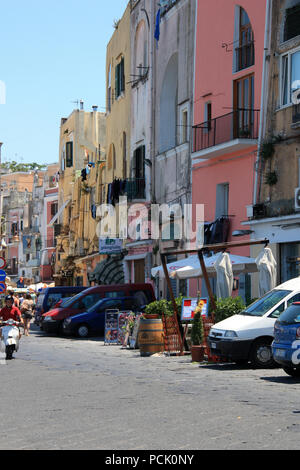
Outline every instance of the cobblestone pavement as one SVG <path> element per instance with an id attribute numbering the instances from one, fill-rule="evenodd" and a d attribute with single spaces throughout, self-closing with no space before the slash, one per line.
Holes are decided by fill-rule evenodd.
<path id="1" fill-rule="evenodd" d="M 300 447 L 300 381 L 289 377 L 280 369 L 266 370 L 254 370 L 249 367 L 241 368 L 234 365 L 200 365 L 192 363 L 190 357 L 162 357 L 142 358 L 138 351 L 123 350 L 115 346 L 105 346 L 100 339 L 80 340 L 76 339 L 47 337 L 35 329 L 29 338 L 22 338 L 21 347 L 14 360 L 0 367 L 2 395 L 0 429 L 0 449 L 54 449 L 155 450 L 245 449 L 296 449 Z"/>

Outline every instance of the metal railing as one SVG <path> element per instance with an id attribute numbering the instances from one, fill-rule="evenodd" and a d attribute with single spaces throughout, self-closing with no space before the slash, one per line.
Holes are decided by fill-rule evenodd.
<path id="1" fill-rule="evenodd" d="M 250 109 L 237 109 L 230 113 L 210 120 L 195 126 L 193 126 L 193 153 L 237 139 L 258 139 L 259 129 L 259 122 L 260 110 Z"/>
<path id="2" fill-rule="evenodd" d="M 107 199 L 106 203 L 116 203 L 121 196 L 126 196 L 129 201 L 140 199 L 146 199 L 146 183 L 145 178 L 129 178 L 122 180 L 123 179 L 118 180 L 119 182 L 114 181 L 109 185 L 107 185 L 106 191 Z"/>

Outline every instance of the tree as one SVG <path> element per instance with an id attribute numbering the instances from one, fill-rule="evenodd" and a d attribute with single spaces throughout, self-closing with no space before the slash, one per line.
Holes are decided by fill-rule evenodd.
<path id="1" fill-rule="evenodd" d="M 1 168 L 8 171 L 12 173 L 21 172 L 26 172 L 33 171 L 37 170 L 40 171 L 46 168 L 45 164 L 42 165 L 37 163 L 17 163 L 16 161 L 12 161 L 10 162 L 6 162 L 1 164 Z"/>

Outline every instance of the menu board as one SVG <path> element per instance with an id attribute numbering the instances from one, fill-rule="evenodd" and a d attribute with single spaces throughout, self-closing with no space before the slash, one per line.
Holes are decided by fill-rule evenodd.
<path id="1" fill-rule="evenodd" d="M 119 310 L 107 310 L 105 313 L 105 344 L 118 344 L 119 322 Z"/>
<path id="2" fill-rule="evenodd" d="M 107 310 L 105 314 L 105 344 L 109 344 L 120 345 L 126 346 L 128 341 L 129 335 L 128 322 L 128 318 L 134 313 L 127 311 L 111 310 Z"/>
<path id="3" fill-rule="evenodd" d="M 195 311 L 199 303 L 201 302 L 203 306 L 202 313 L 203 318 L 208 316 L 208 312 L 209 302 L 208 298 L 203 298 L 199 299 L 195 298 L 191 298 L 189 299 L 183 299 L 182 305 L 181 320 L 183 322 L 189 322 L 193 320 L 195 313 Z"/>

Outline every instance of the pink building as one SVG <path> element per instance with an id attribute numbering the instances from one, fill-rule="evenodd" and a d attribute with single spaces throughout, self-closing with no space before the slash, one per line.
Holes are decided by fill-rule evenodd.
<path id="1" fill-rule="evenodd" d="M 242 0 L 238 3 L 233 0 L 198 0 L 197 13 L 194 106 L 193 146 L 192 157 L 192 182 L 193 204 L 205 204 L 205 222 L 216 223 L 210 227 L 213 231 L 208 233 L 206 241 L 212 243 L 237 240 L 231 235 L 235 232 L 251 228 L 240 225 L 247 217 L 246 206 L 253 204 L 253 192 L 260 125 L 265 31 L 267 0 Z M 240 294 L 247 298 L 252 294 L 245 288 L 249 283 L 245 277 L 240 284 Z M 245 256 L 250 256 L 250 248 L 246 247 L 231 252 Z M 247 240 L 250 236 L 245 236 L 238 240 Z"/>

